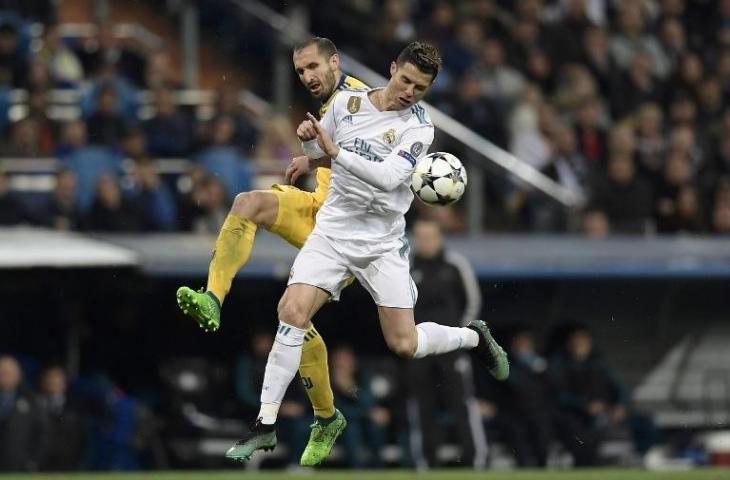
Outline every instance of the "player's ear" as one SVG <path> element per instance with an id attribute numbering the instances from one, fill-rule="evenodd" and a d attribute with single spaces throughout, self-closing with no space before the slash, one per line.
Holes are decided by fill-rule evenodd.
<path id="1" fill-rule="evenodd" d="M 397 70 L 397 63 L 394 61 L 392 61 L 390 67 L 390 75 L 393 76 Z"/>
<path id="2" fill-rule="evenodd" d="M 340 58 L 338 53 L 334 53 L 330 58 L 329 61 L 330 67 L 335 70 L 339 70 L 340 68 Z"/>

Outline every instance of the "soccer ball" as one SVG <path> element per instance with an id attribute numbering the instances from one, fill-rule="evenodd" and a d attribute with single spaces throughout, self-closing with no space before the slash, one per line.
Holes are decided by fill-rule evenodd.
<path id="1" fill-rule="evenodd" d="M 411 189 L 420 200 L 429 205 L 449 205 L 459 200 L 463 194 L 468 181 L 466 171 L 461 162 L 456 156 L 445 152 L 435 152 L 427 155 L 418 162 L 411 178 Z"/>

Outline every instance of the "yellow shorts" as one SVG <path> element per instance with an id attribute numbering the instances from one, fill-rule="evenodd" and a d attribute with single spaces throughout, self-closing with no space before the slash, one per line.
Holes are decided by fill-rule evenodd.
<path id="1" fill-rule="evenodd" d="M 295 247 L 300 249 L 314 228 L 316 214 L 321 204 L 317 199 L 315 193 L 304 191 L 288 185 L 272 185 L 271 191 L 278 197 L 278 211 L 276 220 L 269 230 L 278 235 Z"/>

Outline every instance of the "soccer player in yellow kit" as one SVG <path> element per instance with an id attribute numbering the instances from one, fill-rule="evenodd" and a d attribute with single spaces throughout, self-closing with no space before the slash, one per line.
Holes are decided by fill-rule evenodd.
<path id="1" fill-rule="evenodd" d="M 238 194 L 218 236 L 209 269 L 207 287 L 198 292 L 184 286 L 177 290 L 177 301 L 183 312 L 195 319 L 205 331 L 214 331 L 219 328 L 221 307 L 236 274 L 247 263 L 252 250 L 257 228 L 262 227 L 278 235 L 297 248 L 301 248 L 314 228 L 316 214 L 327 196 L 331 172 L 329 168 L 319 168 L 316 173 L 317 185 L 314 192 L 308 192 L 289 185 L 273 185 L 270 190 L 245 192 Z M 326 345 L 313 325 L 305 335 L 299 372 L 314 410 L 315 419 L 309 441 L 301 457 L 300 463 L 305 466 L 317 465 L 327 457 L 337 437 L 345 428 L 347 423 L 342 413 L 335 409 L 329 377 Z M 323 101 L 319 112 L 321 117 L 341 89 L 368 88 L 365 84 L 357 79 L 346 75 L 341 71 L 339 57 L 335 46 L 328 38 L 314 37 L 296 46 L 293 51 L 294 68 L 300 80 L 313 97 Z"/>

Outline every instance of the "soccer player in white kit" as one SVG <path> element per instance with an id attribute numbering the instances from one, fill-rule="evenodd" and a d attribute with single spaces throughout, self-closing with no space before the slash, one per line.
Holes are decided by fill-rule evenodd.
<path id="1" fill-rule="evenodd" d="M 419 158 L 425 155 L 434 138 L 434 127 L 424 108 L 418 103 L 428 90 L 442 65 L 437 49 L 428 44 L 414 41 L 404 49 L 390 67 L 391 78 L 386 87 L 372 90 L 345 89 L 338 94 L 320 122 L 311 114 L 296 129 L 307 158 L 294 161 L 287 170 L 288 181 L 320 166 L 331 166 L 332 173 L 329 193 L 316 218 L 316 226 L 294 261 L 287 288 L 278 305 L 279 328 L 266 367 L 261 396 L 261 410 L 249 433 L 226 453 L 226 457 L 248 460 L 256 449 L 273 449 L 277 442 L 274 426 L 282 399 L 299 366 L 304 335 L 314 314 L 329 300 L 337 300 L 348 279 L 354 275 L 368 291 L 377 305 L 381 328 L 388 347 L 401 357 L 416 358 L 470 348 L 495 377 L 503 381 L 510 374 L 507 356 L 494 339 L 483 321 L 477 320 L 464 327 L 450 327 L 431 322 L 415 324 L 413 310 L 417 297 L 416 287 L 410 276 L 408 243 L 405 236 L 405 214 L 413 199 L 409 181 Z"/>

